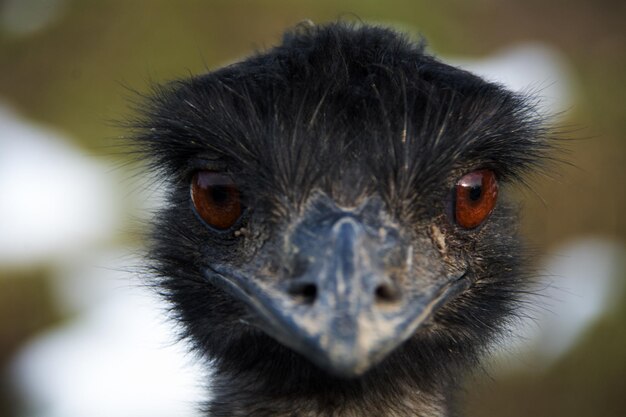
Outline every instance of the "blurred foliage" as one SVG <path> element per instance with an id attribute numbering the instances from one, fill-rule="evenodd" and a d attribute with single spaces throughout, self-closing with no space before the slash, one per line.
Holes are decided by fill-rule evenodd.
<path id="1" fill-rule="evenodd" d="M 567 115 L 563 158 L 570 162 L 555 169 L 555 179 L 536 182 L 525 208 L 525 229 L 534 242 L 544 248 L 580 235 L 602 235 L 626 242 L 626 196 L 624 192 L 626 156 L 624 104 L 626 100 L 626 1 L 601 1 L 479 0 L 471 2 L 459 0 L 428 1 L 320 0 L 290 1 L 215 0 L 211 1 L 124 1 L 70 0 L 65 15 L 44 30 L 21 37 L 0 30 L 0 97 L 31 118 L 65 131 L 81 146 L 99 155 L 111 155 L 113 139 L 124 135 L 111 122 L 129 117 L 129 97 L 148 89 L 149 84 L 205 71 L 277 42 L 283 29 L 307 18 L 319 23 L 339 18 L 387 24 L 428 37 L 431 49 L 442 55 L 482 56 L 519 42 L 541 41 L 560 49 L 574 69 L 576 103 Z M 617 416 L 625 414 L 624 381 L 626 374 L 626 302 L 622 307 L 591 329 L 580 345 L 545 374 L 513 375 L 496 383 L 478 384 L 481 388 L 469 395 L 470 416 Z M 27 335 L 54 321 L 54 308 L 50 306 L 46 267 L 32 272 L 3 272 L 9 278 L 0 280 L 0 304 L 3 308 L 0 323 L 0 367 Z"/>

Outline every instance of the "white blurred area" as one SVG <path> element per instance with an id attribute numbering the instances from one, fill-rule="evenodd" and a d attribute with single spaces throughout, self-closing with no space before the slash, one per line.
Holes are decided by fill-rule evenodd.
<path id="1" fill-rule="evenodd" d="M 121 195 L 133 194 L 132 198 L 141 200 L 149 198 L 149 193 L 129 193 L 109 162 L 96 159 L 80 150 L 62 135 L 23 119 L 5 106 L 0 108 L 0 265 L 22 265 L 51 261 L 55 265 L 54 284 L 58 303 L 75 316 L 66 324 L 39 336 L 16 357 L 12 371 L 12 382 L 27 404 L 23 417 L 155 417 L 200 415 L 196 408 L 206 397 L 207 375 L 180 344 L 175 344 L 174 330 L 166 320 L 162 304 L 140 285 L 140 280 L 131 272 L 141 261 L 131 254 L 136 249 L 116 248 L 115 235 L 123 228 Z M 544 366 L 565 352 L 610 305 L 611 295 L 618 293 L 617 266 L 624 253 L 623 245 L 599 239 L 567 243 L 544 261 L 549 307 L 538 310 L 536 323 L 526 327 L 522 337 L 514 340 L 509 352 L 516 352 L 508 360 L 514 362 L 531 351 L 545 359 Z M 540 90 L 550 113 L 557 113 L 570 106 L 572 88 L 563 59 L 546 45 L 531 44 L 514 47 L 480 61 L 458 60 L 451 61 L 519 91 Z"/>
<path id="2" fill-rule="evenodd" d="M 27 405 L 22 415 L 30 417 L 138 417 L 195 416 L 199 400 L 207 397 L 203 388 L 206 377 L 181 344 L 175 344 L 175 332 L 155 296 L 141 285 L 140 279 L 132 272 L 141 263 L 130 254 L 136 249 L 116 248 L 115 240 L 123 229 L 122 196 L 127 195 L 139 200 L 136 205 L 147 208 L 158 193 L 150 192 L 145 187 L 120 180 L 122 173 L 109 161 L 94 158 L 78 148 L 60 133 L 25 120 L 5 105 L 0 105 L 0 256 L 0 267 L 23 268 L 46 264 L 52 268 L 55 300 L 63 311 L 73 318 L 64 325 L 39 336 L 16 357 L 10 380 Z"/>
<path id="3" fill-rule="evenodd" d="M 9 266 L 26 265 L 72 257 L 87 246 L 112 238 L 120 226 L 119 190 L 117 190 L 115 174 L 107 162 L 97 160 L 76 148 L 62 135 L 48 128 L 41 127 L 22 119 L 5 105 L 0 104 L 0 196 L 0 264 Z"/>
<path id="4" fill-rule="evenodd" d="M 541 114 L 560 116 L 570 109 L 574 100 L 573 80 L 566 59 L 557 50 L 541 43 L 523 43 L 497 52 L 487 58 L 478 60 L 459 57 L 453 58 L 446 62 L 474 73 L 489 81 L 501 84 L 513 91 L 529 94 L 538 100 L 538 109 Z"/>
<path id="5" fill-rule="evenodd" d="M 208 375 L 186 351 L 183 343 L 176 345 L 175 328 L 166 321 L 164 307 L 147 289 L 139 287 L 135 276 L 125 271 L 129 266 L 139 263 L 121 252 L 102 253 L 65 267 L 59 277 L 59 300 L 79 309 L 76 318 L 61 328 L 51 330 L 26 347 L 15 361 L 13 373 L 18 389 L 28 401 L 24 416 L 33 417 L 146 417 L 197 416 L 201 400 L 207 398 L 206 383 Z"/>
<path id="6" fill-rule="evenodd" d="M 528 321 L 514 332 L 516 336 L 510 341 L 509 353 L 523 353 L 516 363 L 515 357 L 507 359 L 511 366 L 525 366 L 529 364 L 524 360 L 530 356 L 522 352 L 534 352 L 534 360 L 539 360 L 538 369 L 549 365 L 556 360 L 578 342 L 590 325 L 594 324 L 603 314 L 616 308 L 624 291 L 623 271 L 626 247 L 619 242 L 597 238 L 587 238 L 565 243 L 555 249 L 551 255 L 545 257 L 540 272 L 543 276 L 543 287 L 539 291 L 539 296 L 534 298 L 535 308 L 528 312 L 534 321 Z"/>

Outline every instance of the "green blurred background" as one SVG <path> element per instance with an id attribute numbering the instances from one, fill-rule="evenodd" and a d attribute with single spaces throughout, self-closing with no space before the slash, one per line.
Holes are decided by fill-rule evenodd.
<path id="1" fill-rule="evenodd" d="M 557 50 L 568 66 L 572 100 L 559 123 L 564 126 L 564 157 L 569 163 L 561 165 L 553 179 L 533 182 L 533 191 L 524 193 L 524 231 L 529 240 L 547 252 L 576 239 L 594 236 L 623 246 L 626 241 L 626 197 L 625 193 L 626 133 L 626 1 L 453 0 L 433 1 L 400 0 L 304 1 L 194 1 L 0 0 L 0 100 L 26 119 L 60 131 L 85 153 L 117 162 L 116 178 L 135 175 L 111 147 L 124 133 L 111 122 L 129 117 L 129 89 L 146 91 L 150 81 L 164 81 L 206 71 L 278 42 L 283 30 L 307 18 L 319 23 L 339 18 L 391 25 L 416 36 L 421 32 L 428 40 L 430 50 L 444 57 L 480 58 L 522 42 L 539 42 Z M 626 293 L 617 295 L 621 301 L 588 327 L 575 345 L 548 366 L 539 369 L 519 367 L 505 371 L 489 370 L 469 379 L 465 401 L 468 416 L 626 416 Z M 0 263 L 0 370 L 7 370 L 18 351 L 41 332 L 62 325 L 73 317 L 55 303 L 51 280 L 54 260 L 23 264 Z M 112 236 L 94 243 L 95 247 L 124 247 L 140 245 L 132 217 L 135 204 L 122 199 L 125 223 Z M 0 416 L 20 416 L 20 402 L 8 375 L 0 387 Z M 616 280 L 626 280 L 623 260 Z"/>

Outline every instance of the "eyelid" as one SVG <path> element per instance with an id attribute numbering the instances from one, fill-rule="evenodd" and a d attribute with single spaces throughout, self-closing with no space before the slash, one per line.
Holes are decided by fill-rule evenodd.
<path id="1" fill-rule="evenodd" d="M 226 172 L 228 167 L 226 163 L 222 160 L 210 158 L 198 157 L 194 157 L 188 161 L 186 165 L 182 168 L 180 172 L 179 179 L 183 182 L 188 183 L 196 172 L 201 171 Z"/>

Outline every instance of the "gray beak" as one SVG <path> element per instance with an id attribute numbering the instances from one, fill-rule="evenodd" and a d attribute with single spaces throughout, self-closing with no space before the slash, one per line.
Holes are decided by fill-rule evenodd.
<path id="1" fill-rule="evenodd" d="M 468 287 L 468 283 L 462 274 L 446 277 L 434 271 L 430 277 L 411 276 L 411 271 L 405 271 L 402 280 L 393 277 L 389 263 L 411 265 L 412 250 L 394 237 L 394 233 L 373 234 L 357 216 L 345 213 L 330 221 L 295 233 L 293 243 L 296 253 L 296 271 L 287 279 L 275 282 L 247 277 L 216 266 L 205 274 L 214 284 L 226 290 L 247 304 L 259 318 L 259 326 L 272 337 L 301 354 L 328 372 L 341 377 L 351 377 L 360 375 L 379 362 L 410 337 L 443 305 Z"/>

